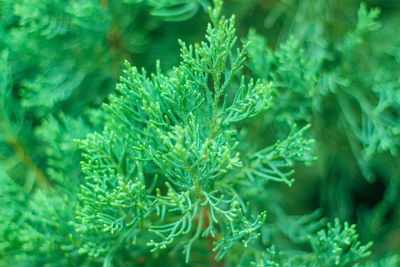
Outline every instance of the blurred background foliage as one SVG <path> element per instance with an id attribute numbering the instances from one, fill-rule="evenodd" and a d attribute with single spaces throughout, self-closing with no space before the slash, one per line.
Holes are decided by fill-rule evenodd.
<path id="1" fill-rule="evenodd" d="M 297 215 L 310 213 L 308 220 L 314 221 L 324 215 L 330 222 L 336 217 L 356 223 L 362 242 L 373 241 L 373 257 L 379 257 L 400 252 L 400 157 L 400 2 L 396 0 L 366 0 L 363 4 L 357 0 L 225 0 L 223 13 L 236 15 L 239 38 L 251 41 L 247 74 L 272 82 L 276 89 L 275 104 L 249 133 L 249 144 L 255 140 L 269 145 L 273 136 L 284 136 L 291 124 L 312 124 L 311 132 L 316 141 L 318 159 L 309 166 L 296 166 L 295 183 L 290 189 L 282 185 L 268 184 L 265 195 L 260 197 L 260 202 L 272 201 L 268 224 L 281 231 L 281 246 L 291 247 L 298 232 L 306 229 Z M 84 138 L 87 133 L 101 130 L 107 117 L 99 107 L 114 89 L 122 70 L 123 61 L 128 60 L 133 65 L 153 70 L 158 58 L 164 70 L 179 63 L 178 38 L 192 44 L 202 40 L 208 20 L 205 10 L 211 3 L 205 0 L 0 0 L 0 174 L 2 181 L 0 188 L 0 261 L 10 266 L 14 263 L 41 266 L 45 263 L 72 265 L 86 261 L 77 251 L 80 245 L 71 224 L 76 194 L 81 182 L 80 153 L 74 139 Z M 266 240 L 273 235 L 265 232 L 263 236 Z M 319 227 L 311 224 L 310 233 Z"/>

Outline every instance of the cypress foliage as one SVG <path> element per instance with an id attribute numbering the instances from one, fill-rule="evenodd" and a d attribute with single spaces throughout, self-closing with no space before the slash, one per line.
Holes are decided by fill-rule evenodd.
<path id="1" fill-rule="evenodd" d="M 0 265 L 9 266 L 387 266 L 400 266 L 398 226 L 400 222 L 399 196 L 400 94 L 400 36 L 398 28 L 400 7 L 396 1 L 372 1 L 367 2 L 332 0 L 249 1 L 227 0 L 224 6 L 221 0 L 146 0 L 14 1 L 0 0 L 0 216 Z M 224 17 L 227 12 L 238 16 Z"/>

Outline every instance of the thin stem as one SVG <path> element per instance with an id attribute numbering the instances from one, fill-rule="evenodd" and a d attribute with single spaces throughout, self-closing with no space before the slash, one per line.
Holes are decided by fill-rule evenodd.
<path id="1" fill-rule="evenodd" d="M 35 176 L 38 183 L 42 185 L 48 185 L 52 186 L 53 185 L 51 181 L 46 177 L 41 169 L 35 164 L 22 145 L 18 141 L 15 137 L 15 136 L 10 133 L 9 133 L 7 138 L 7 142 L 14 151 L 17 156 L 24 165 L 29 169 L 34 170 Z"/>
<path id="2" fill-rule="evenodd" d="M 185 262 L 188 263 L 189 263 L 191 248 L 192 244 L 199 238 L 202 231 L 203 223 L 203 212 L 199 212 L 199 216 L 198 223 L 195 235 L 191 238 L 186 247 L 186 255 Z"/>

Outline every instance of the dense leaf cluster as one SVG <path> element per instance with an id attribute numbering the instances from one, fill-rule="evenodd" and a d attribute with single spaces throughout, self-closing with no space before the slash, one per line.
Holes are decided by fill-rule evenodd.
<path id="1" fill-rule="evenodd" d="M 400 95 L 400 42 L 399 25 L 400 6 L 396 1 L 316 0 L 258 1 L 226 0 L 223 8 L 222 0 L 84 0 L 76 1 L 0 0 L 0 265 L 9 266 L 275 266 L 398 266 L 400 246 L 398 230 L 400 223 L 399 195 Z M 210 21 L 204 33 L 207 9 Z M 238 14 L 227 19 L 223 12 Z"/>

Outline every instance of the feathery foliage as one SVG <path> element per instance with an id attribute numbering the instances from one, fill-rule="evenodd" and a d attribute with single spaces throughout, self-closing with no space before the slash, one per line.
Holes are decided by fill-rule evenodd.
<path id="1" fill-rule="evenodd" d="M 399 196 L 399 87 L 400 37 L 398 30 L 400 7 L 395 1 L 320 0 L 255 1 L 221 0 L 150 0 L 10 1 L 0 0 L 0 185 L 0 266 L 245 266 L 396 266 L 400 265 L 398 229 L 400 221 Z M 238 14 L 227 19 L 222 13 Z"/>

